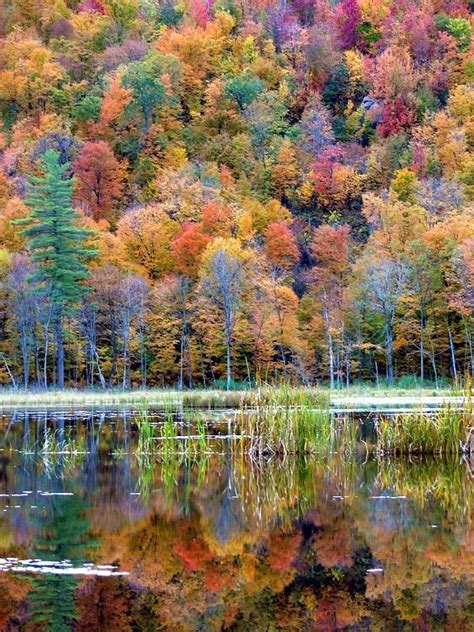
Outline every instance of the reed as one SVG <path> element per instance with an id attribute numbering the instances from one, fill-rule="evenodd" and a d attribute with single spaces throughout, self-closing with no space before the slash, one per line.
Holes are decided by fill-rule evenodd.
<path id="1" fill-rule="evenodd" d="M 188 458 L 194 455 L 210 452 L 210 439 L 203 416 L 195 411 L 179 411 L 179 420 L 177 419 L 176 412 L 171 408 L 165 411 L 163 421 L 153 424 L 149 419 L 147 408 L 145 407 L 140 409 L 135 419 L 138 430 L 137 453 L 142 459 L 159 456 L 166 460 L 172 455 L 179 454 L 184 455 Z"/>
<path id="2" fill-rule="evenodd" d="M 276 387 L 267 387 L 256 389 L 246 403 L 241 405 L 236 421 L 240 434 L 240 450 L 256 457 L 264 455 L 324 453 L 348 448 L 352 450 L 351 435 L 347 433 L 350 424 L 342 426 L 336 423 L 330 412 L 327 399 L 315 390 L 294 388 L 287 385 Z"/>
<path id="3" fill-rule="evenodd" d="M 393 418 L 381 417 L 375 422 L 376 436 L 376 451 L 379 455 L 450 454 L 458 455 L 472 453 L 473 421 L 472 408 L 468 403 L 463 410 L 455 409 L 448 405 L 437 411 L 432 412 L 420 411 L 397 415 Z"/>
<path id="4" fill-rule="evenodd" d="M 329 400 L 314 389 L 295 388 L 284 384 L 277 387 L 264 386 L 246 393 L 234 418 L 228 420 L 228 431 L 226 435 L 211 436 L 202 414 L 194 408 L 176 410 L 171 407 L 164 412 L 164 421 L 157 424 L 150 424 L 146 407 L 142 407 L 137 420 L 139 432 L 138 452 L 161 456 L 165 460 L 172 454 L 190 455 L 210 452 L 220 445 L 224 439 L 230 441 L 232 450 L 238 449 L 253 456 L 280 454 L 303 454 L 353 450 L 356 444 L 357 424 L 350 420 L 336 419 L 329 411 Z"/>

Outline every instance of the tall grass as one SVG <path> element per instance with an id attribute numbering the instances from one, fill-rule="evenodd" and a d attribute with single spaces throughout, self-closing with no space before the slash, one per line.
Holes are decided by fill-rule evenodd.
<path id="1" fill-rule="evenodd" d="M 136 419 L 138 430 L 138 441 L 137 452 L 143 455 L 159 455 L 166 460 L 172 454 L 182 454 L 189 455 L 211 451 L 211 441 L 214 446 L 225 440 L 230 440 L 234 448 L 237 441 L 242 451 L 255 455 L 275 453 L 308 453 L 336 449 L 340 429 L 329 412 L 329 408 L 321 405 L 329 403 L 315 390 L 292 388 L 286 385 L 276 388 L 270 387 L 259 388 L 247 394 L 241 401 L 239 410 L 233 419 L 229 418 L 227 434 L 221 435 L 210 435 L 202 414 L 194 409 L 165 410 L 162 422 L 150 423 L 146 406 L 142 407 Z"/>
<path id="2" fill-rule="evenodd" d="M 177 420 L 175 411 L 171 409 L 165 411 L 161 421 L 154 423 L 150 421 L 146 407 L 142 408 L 135 419 L 138 430 L 137 454 L 143 457 L 160 457 L 167 459 L 170 455 L 179 454 L 189 457 L 196 454 L 210 452 L 210 439 L 205 422 L 199 412 L 191 411 L 180 411 L 180 419 Z"/>
<path id="3" fill-rule="evenodd" d="M 355 452 L 360 443 L 360 419 L 350 415 L 336 415 L 330 411 L 330 403 L 326 395 L 314 389 L 298 388 L 283 384 L 277 387 L 261 386 L 246 392 L 243 397 L 239 391 L 240 406 L 228 423 L 227 434 L 211 435 L 208 423 L 199 409 L 167 404 L 158 422 L 151 423 L 148 417 L 146 405 L 142 406 L 138 422 L 139 433 L 138 452 L 162 456 L 165 460 L 172 454 L 192 455 L 218 449 L 224 439 L 230 441 L 232 449 L 256 458 L 290 454 L 322 454 Z M 448 404 L 439 410 L 431 411 L 415 410 L 409 413 L 378 417 L 375 423 L 375 451 L 377 455 L 406 454 L 469 454 L 474 444 L 471 386 L 467 384 L 464 409 L 457 409 Z"/>
<path id="4" fill-rule="evenodd" d="M 328 400 L 317 391 L 290 387 L 286 385 L 276 387 L 267 387 L 253 391 L 252 396 L 247 398 L 246 403 L 241 405 L 236 421 L 240 432 L 240 450 L 254 456 L 281 454 L 295 454 L 326 453 L 331 450 L 352 449 L 351 437 L 347 432 L 349 426 L 337 424 L 330 412 Z"/>
<path id="5" fill-rule="evenodd" d="M 437 411 L 433 412 L 417 411 L 412 413 L 400 414 L 392 418 L 384 417 L 378 419 L 375 424 L 376 432 L 376 452 L 381 455 L 387 454 L 400 455 L 425 454 L 469 454 L 472 449 L 473 417 L 469 406 L 464 410 L 457 410 L 448 405 Z"/>
<path id="6" fill-rule="evenodd" d="M 291 455 L 283 461 L 278 458 L 255 459 L 248 455 L 235 453 L 232 457 L 232 478 L 234 485 L 232 490 L 235 497 L 240 499 L 241 506 L 246 515 L 257 524 L 267 524 L 272 521 L 279 525 L 290 526 L 294 524 L 295 516 L 302 516 L 314 507 L 323 505 L 334 493 L 341 494 L 349 504 L 359 494 L 360 472 L 356 455 Z"/>

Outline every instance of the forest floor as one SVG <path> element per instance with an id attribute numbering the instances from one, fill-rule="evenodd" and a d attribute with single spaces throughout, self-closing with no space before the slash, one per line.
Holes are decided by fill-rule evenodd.
<path id="1" fill-rule="evenodd" d="M 170 389 L 94 390 L 74 389 L 39 391 L 15 391 L 11 389 L 0 389 L 0 408 L 20 407 L 25 408 L 69 406 L 76 407 L 129 405 L 130 406 L 155 406 L 174 407 L 182 405 L 193 407 L 238 407 L 244 396 L 249 394 L 249 390 L 238 390 L 228 391 L 205 389 L 182 391 Z M 322 387 L 313 389 L 335 408 L 362 410 L 407 407 L 435 407 L 447 403 L 458 404 L 463 402 L 463 391 L 448 388 L 437 390 L 433 388 L 403 388 L 368 385 L 357 385 L 334 390 Z"/>

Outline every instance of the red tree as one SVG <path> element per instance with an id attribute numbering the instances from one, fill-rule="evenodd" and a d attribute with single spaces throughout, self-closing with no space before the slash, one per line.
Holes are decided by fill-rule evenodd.
<path id="1" fill-rule="evenodd" d="M 209 201 L 202 209 L 202 225 L 204 232 L 210 235 L 226 237 L 230 236 L 232 222 L 230 218 L 231 214 L 230 209 L 221 206 L 215 201 Z"/>
<path id="2" fill-rule="evenodd" d="M 270 263 L 274 266 L 284 269 L 288 269 L 298 261 L 299 257 L 299 252 L 297 243 L 293 234 L 285 222 L 275 221 L 268 226 L 265 232 L 265 253 Z"/>
<path id="3" fill-rule="evenodd" d="M 399 95 L 392 100 L 387 101 L 383 106 L 383 120 L 377 127 L 378 133 L 384 138 L 398 133 L 403 130 L 409 130 L 415 122 L 416 117 L 416 113 L 414 109 L 414 105 L 402 96 Z"/>
<path id="4" fill-rule="evenodd" d="M 86 142 L 73 165 L 74 170 L 77 180 L 77 185 L 74 199 L 87 215 L 92 215 L 95 220 L 105 219 L 109 220 L 113 218 L 116 203 L 121 199 L 123 192 L 123 182 L 124 176 L 123 169 L 106 142 L 100 141 L 96 142 Z"/>
<path id="5" fill-rule="evenodd" d="M 326 331 L 328 354 L 329 375 L 331 388 L 335 387 L 336 351 L 339 343 L 336 339 L 336 335 L 343 327 L 342 322 L 343 296 L 345 285 L 345 276 L 348 272 L 350 248 L 349 240 L 350 228 L 345 225 L 335 227 L 326 224 L 319 227 L 315 230 L 311 251 L 317 262 L 313 271 L 316 291 L 320 303 L 322 316 Z"/>
<path id="6" fill-rule="evenodd" d="M 189 223 L 184 225 L 181 231 L 176 237 L 173 242 L 173 248 L 176 258 L 175 267 L 176 271 L 189 277 L 193 278 L 197 276 L 199 265 L 199 260 L 206 247 L 212 238 L 204 233 L 202 225 Z"/>

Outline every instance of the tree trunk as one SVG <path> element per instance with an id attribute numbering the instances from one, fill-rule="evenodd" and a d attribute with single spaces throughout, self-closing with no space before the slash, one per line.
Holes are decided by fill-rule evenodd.
<path id="1" fill-rule="evenodd" d="M 41 383 L 41 371 L 40 366 L 39 347 L 38 338 L 35 332 L 34 334 L 33 339 L 33 346 L 34 362 L 37 386 L 40 387 Z"/>
<path id="2" fill-rule="evenodd" d="M 391 328 L 388 324 L 386 327 L 386 347 L 385 351 L 386 359 L 386 379 L 388 384 L 392 386 L 394 378 L 393 363 L 393 337 Z"/>
<path id="3" fill-rule="evenodd" d="M 118 346 L 117 334 L 116 327 L 116 322 L 114 318 L 111 324 L 111 338 L 112 358 L 111 365 L 109 373 L 109 387 L 112 387 L 114 383 L 114 378 L 116 374 L 117 370 Z"/>
<path id="4" fill-rule="evenodd" d="M 452 375 L 454 379 L 456 386 L 458 383 L 457 370 L 455 352 L 452 334 L 451 329 L 448 324 L 447 331 L 448 335 L 450 354 L 452 370 Z"/>
<path id="5" fill-rule="evenodd" d="M 325 288 L 323 292 L 324 300 L 324 307 L 323 312 L 326 330 L 328 349 L 329 373 L 330 385 L 330 389 L 333 390 L 335 386 L 334 373 L 334 355 L 333 340 L 331 332 L 330 324 L 329 313 L 327 305 L 327 296 Z"/>
<path id="6" fill-rule="evenodd" d="M 145 389 L 147 385 L 147 362 L 145 346 L 145 337 L 143 333 L 140 333 L 140 356 L 141 378 L 141 386 Z"/>
<path id="7" fill-rule="evenodd" d="M 44 336 L 45 340 L 44 344 L 43 367 L 43 385 L 46 390 L 47 386 L 47 368 L 48 364 L 49 346 L 49 324 L 44 327 Z"/>
<path id="8" fill-rule="evenodd" d="M 231 308 L 227 307 L 225 311 L 225 326 L 226 348 L 226 389 L 230 390 L 232 378 L 231 352 L 232 336 L 232 317 Z"/>
<path id="9" fill-rule="evenodd" d="M 186 352 L 187 350 L 187 355 L 188 377 L 188 387 L 191 389 L 193 386 L 192 365 L 192 361 L 190 345 L 188 339 L 187 347 Z"/>
<path id="10" fill-rule="evenodd" d="M 178 389 L 183 391 L 184 383 L 184 354 L 186 346 L 186 334 L 185 329 L 186 328 L 182 327 L 180 341 L 180 353 L 179 366 Z"/>
<path id="11" fill-rule="evenodd" d="M 431 355 L 430 353 L 432 367 L 433 369 L 433 373 L 435 381 L 435 384 L 436 390 L 439 390 L 438 376 L 437 372 L 436 361 L 433 343 L 431 339 L 430 338 L 431 350 Z"/>
<path id="12" fill-rule="evenodd" d="M 422 309 L 420 316 L 420 377 L 422 384 L 424 381 L 424 355 L 425 351 L 424 350 L 424 314 Z"/>
<path id="13" fill-rule="evenodd" d="M 5 355 L 6 354 L 0 353 L 0 356 L 3 361 L 4 364 L 11 381 L 14 389 L 17 390 L 17 385 L 14 377 L 11 371 Z"/>
<path id="14" fill-rule="evenodd" d="M 21 350 L 23 370 L 23 384 L 25 391 L 28 387 L 30 368 L 30 355 L 29 334 L 27 330 L 27 326 L 23 325 L 21 328 L 20 338 L 21 340 Z"/>
<path id="15" fill-rule="evenodd" d="M 474 359 L 472 339 L 472 335 L 467 323 L 465 319 L 464 321 L 464 325 L 465 329 L 466 340 L 469 351 L 469 356 L 470 372 L 471 376 L 474 376 Z"/>
<path id="16" fill-rule="evenodd" d="M 350 383 L 351 361 L 351 345 L 352 344 L 348 343 L 345 355 L 346 383 L 346 387 L 349 387 Z"/>
<path id="17" fill-rule="evenodd" d="M 230 391 L 231 383 L 231 373 L 232 375 L 231 366 L 231 344 L 230 339 L 227 339 L 226 342 L 226 389 Z"/>
<path id="18" fill-rule="evenodd" d="M 274 284 L 273 288 L 274 292 L 273 293 L 276 310 L 279 326 L 280 341 L 278 345 L 281 359 L 282 359 L 283 371 L 284 378 L 286 381 L 287 375 L 286 356 L 284 347 L 283 342 L 284 336 L 283 319 L 280 307 L 278 302 L 278 298 L 276 294 L 276 289 Z"/>
<path id="19" fill-rule="evenodd" d="M 94 345 L 92 351 L 94 355 L 95 360 L 101 385 L 104 390 L 106 389 L 106 381 L 100 366 L 100 361 L 97 349 L 95 345 Z"/>
<path id="20" fill-rule="evenodd" d="M 129 377 L 128 362 L 129 364 L 128 352 L 129 344 L 128 331 L 124 333 L 123 342 L 123 347 L 122 360 L 123 364 L 122 371 L 122 388 L 125 390 L 129 385 Z"/>
<path id="21" fill-rule="evenodd" d="M 60 309 L 55 320 L 55 331 L 57 351 L 57 384 L 60 389 L 64 389 L 64 351 L 63 330 L 62 313 Z"/>

